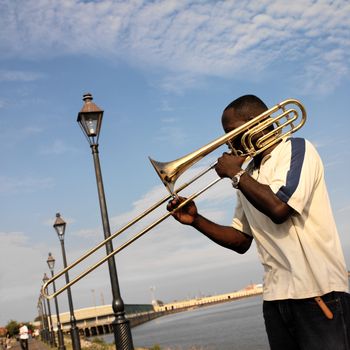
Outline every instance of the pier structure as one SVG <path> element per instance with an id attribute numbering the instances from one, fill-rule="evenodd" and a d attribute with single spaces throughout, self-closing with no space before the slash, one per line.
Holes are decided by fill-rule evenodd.
<path id="1" fill-rule="evenodd" d="M 153 301 L 153 307 L 156 312 L 163 312 L 175 310 L 181 310 L 194 308 L 210 304 L 220 303 L 234 300 L 252 296 L 262 294 L 262 284 L 252 284 L 241 290 L 229 293 L 222 294 L 210 296 L 200 297 L 186 300 L 170 302 L 165 304 L 160 301 Z"/>
<path id="2" fill-rule="evenodd" d="M 79 329 L 81 334 L 87 337 L 112 333 L 113 329 L 112 322 L 116 319 L 111 305 L 101 305 L 85 308 L 75 309 L 76 324 Z M 159 316 L 155 313 L 151 304 L 126 304 L 125 307 L 126 316 L 130 322 L 131 326 L 135 326 L 141 324 Z M 68 333 L 70 330 L 70 313 L 68 312 L 60 313 L 61 328 L 63 332 Z M 57 319 L 56 315 L 52 315 L 52 319 L 54 326 L 57 324 Z"/>
<path id="3" fill-rule="evenodd" d="M 262 284 L 252 284 L 241 290 L 223 294 L 199 297 L 191 299 L 166 303 L 158 300 L 153 300 L 151 304 L 125 304 L 126 317 L 130 322 L 131 328 L 161 316 L 168 314 L 189 310 L 207 305 L 232 301 L 239 299 L 262 294 Z M 85 308 L 75 309 L 76 323 L 81 335 L 88 337 L 112 333 L 113 331 L 112 323 L 115 317 L 111 305 L 102 305 Z M 59 314 L 63 333 L 69 333 L 70 329 L 70 312 L 64 312 Z M 57 319 L 56 315 L 52 315 L 52 321 L 55 329 L 57 326 Z"/>

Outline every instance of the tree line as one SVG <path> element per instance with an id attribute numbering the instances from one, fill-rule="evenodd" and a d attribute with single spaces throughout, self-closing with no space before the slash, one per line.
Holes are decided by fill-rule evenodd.
<path id="1" fill-rule="evenodd" d="M 11 337 L 16 337 L 19 333 L 20 323 L 14 320 L 10 320 L 4 328 L 6 329 L 6 333 Z M 28 327 L 29 332 L 33 332 L 34 330 L 34 328 L 32 324 L 28 322 L 21 322 L 24 324 Z"/>

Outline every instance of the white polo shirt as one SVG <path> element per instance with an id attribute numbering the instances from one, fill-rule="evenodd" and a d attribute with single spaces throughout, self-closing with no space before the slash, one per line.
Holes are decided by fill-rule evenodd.
<path id="1" fill-rule="evenodd" d="M 241 192 L 237 191 L 237 205 L 232 225 L 238 230 L 254 237 L 260 259 L 265 269 L 263 300 L 297 299 L 318 296 L 333 291 L 348 291 L 348 282 L 347 271 L 324 179 L 323 164 L 317 152 L 312 144 L 303 138 L 290 138 L 284 140 L 262 161 L 260 169 L 256 169 L 250 164 L 247 169 L 258 182 L 268 185 L 277 196 L 295 210 L 295 213 L 282 224 L 276 224 L 268 217 L 255 208 L 244 196 Z"/>
<path id="2" fill-rule="evenodd" d="M 28 339 L 29 337 L 28 333 L 28 329 L 26 325 L 22 325 L 24 326 L 20 327 L 19 331 L 20 335 L 20 339 Z"/>

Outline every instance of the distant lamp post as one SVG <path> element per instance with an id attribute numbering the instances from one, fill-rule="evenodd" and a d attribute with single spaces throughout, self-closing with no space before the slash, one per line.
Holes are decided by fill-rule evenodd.
<path id="1" fill-rule="evenodd" d="M 72 299 L 71 290 L 68 286 L 67 291 L 70 314 L 70 320 L 71 328 L 70 330 L 73 350 L 80 350 L 81 348 L 79 330 L 76 324 L 76 319 L 75 319 L 73 303 Z M 66 222 L 62 218 L 59 213 L 57 213 L 55 222 L 53 226 L 58 236 L 61 246 L 63 261 L 64 268 L 68 267 L 67 266 L 67 262 L 65 249 L 64 240 L 66 226 Z M 65 274 L 66 283 L 69 284 L 69 276 L 68 271 Z"/>
<path id="2" fill-rule="evenodd" d="M 37 307 L 38 311 L 38 314 L 41 320 L 41 328 L 40 332 L 41 340 L 46 342 L 47 343 L 49 342 L 47 318 L 47 316 L 46 311 L 44 314 L 44 307 L 42 295 L 40 295 L 38 301 Z"/>
<path id="3" fill-rule="evenodd" d="M 64 340 L 60 319 L 58 303 L 56 295 L 54 298 L 56 311 L 58 335 L 58 349 L 61 350 L 65 350 Z M 52 255 L 53 254 L 49 253 L 47 261 L 47 263 L 51 272 L 51 276 L 54 277 L 54 272 L 55 260 Z M 56 288 L 54 280 L 53 282 L 53 287 L 54 293 L 56 292 Z"/>
<path id="4" fill-rule="evenodd" d="M 38 320 L 40 317 L 40 324 L 39 328 L 40 332 L 41 340 L 45 340 L 46 341 L 44 334 L 45 334 L 45 327 L 44 323 L 43 312 L 42 313 L 40 302 L 41 302 L 39 297 L 37 305 L 38 316 Z"/>
<path id="5" fill-rule="evenodd" d="M 102 177 L 98 151 L 98 141 L 102 122 L 103 112 L 96 104 L 92 102 L 93 98 L 91 94 L 87 93 L 83 97 L 84 104 L 81 110 L 78 114 L 77 122 L 78 122 L 91 147 L 94 163 L 99 200 L 101 214 L 104 234 L 105 239 L 109 238 L 111 235 Z M 113 299 L 112 303 L 115 319 L 112 324 L 113 326 L 116 349 L 121 350 L 134 350 L 129 320 L 125 318 L 124 304 L 120 294 L 116 265 L 114 255 L 108 259 L 108 263 L 111 286 Z M 105 243 L 107 255 L 113 252 L 113 248 L 112 241 Z"/>
<path id="6" fill-rule="evenodd" d="M 47 303 L 47 307 L 49 320 L 50 326 L 49 337 L 50 343 L 52 347 L 56 347 L 57 346 L 56 342 L 55 333 L 53 327 L 52 317 L 50 304 L 50 300 L 48 299 L 46 299 Z M 46 273 L 44 273 L 43 280 L 44 285 L 49 279 Z M 46 314 L 46 310 L 45 305 L 44 303 L 45 312 Z M 47 293 L 47 289 L 46 287 L 46 291 Z"/>

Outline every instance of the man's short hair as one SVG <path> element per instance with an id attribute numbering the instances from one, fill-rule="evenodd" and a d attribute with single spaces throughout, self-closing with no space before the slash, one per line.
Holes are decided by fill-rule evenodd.
<path id="1" fill-rule="evenodd" d="M 235 110 L 235 114 L 247 120 L 252 117 L 254 117 L 262 113 L 268 109 L 266 105 L 261 99 L 254 95 L 245 95 L 236 99 L 229 104 L 224 110 L 225 111 L 231 108 Z"/>

